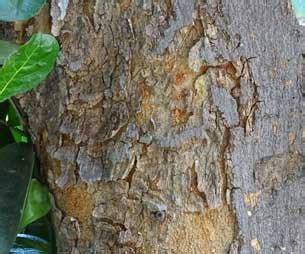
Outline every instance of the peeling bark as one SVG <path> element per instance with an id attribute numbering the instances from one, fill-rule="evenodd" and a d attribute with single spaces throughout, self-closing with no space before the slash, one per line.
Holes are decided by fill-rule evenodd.
<path id="1" fill-rule="evenodd" d="M 55 200 L 53 212 L 54 224 L 57 230 L 58 253 L 281 253 L 284 249 L 288 253 L 304 253 L 304 247 L 304 139 L 304 28 L 297 25 L 287 1 L 242 1 L 238 0 L 198 1 L 177 0 L 159 1 L 111 1 L 67 1 L 51 0 L 52 32 L 58 36 L 62 50 L 56 69 L 44 85 L 19 100 L 27 115 L 44 172 Z"/>

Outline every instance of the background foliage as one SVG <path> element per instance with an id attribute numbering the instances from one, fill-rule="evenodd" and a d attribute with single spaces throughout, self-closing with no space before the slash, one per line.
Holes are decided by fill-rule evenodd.
<path id="1" fill-rule="evenodd" d="M 0 201 L 0 254 L 15 253 L 55 253 L 55 243 L 48 213 L 51 208 L 51 204 L 47 187 L 41 184 L 37 178 L 40 178 L 39 170 L 30 136 L 27 131 L 17 107 L 13 96 L 23 93 L 35 87 L 44 80 L 53 68 L 59 51 L 59 46 L 54 36 L 38 33 L 33 35 L 27 43 L 21 46 L 14 43 L 0 40 L 0 65 L 4 65 L 0 70 Z M 6 1 L 0 0 L 0 20 L 5 21 L 11 21 L 28 19 L 37 14 L 46 0 L 14 0 Z M 31 179 L 34 175 L 36 178 Z"/>

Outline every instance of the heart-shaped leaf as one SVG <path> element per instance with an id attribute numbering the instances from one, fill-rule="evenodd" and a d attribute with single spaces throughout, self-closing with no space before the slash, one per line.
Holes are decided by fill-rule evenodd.
<path id="1" fill-rule="evenodd" d="M 18 46 L 17 44 L 11 42 L 0 40 L 0 65 L 4 65 L 3 64 L 10 54 L 11 54 L 17 50 Z"/>
<path id="2" fill-rule="evenodd" d="M 25 206 L 20 223 L 20 229 L 24 229 L 27 225 L 37 220 L 42 217 L 48 213 L 51 207 L 48 190 L 45 186 L 41 185 L 36 179 L 32 179 L 27 196 Z"/>
<path id="3" fill-rule="evenodd" d="M 18 144 L 14 143 L 6 146 L 0 149 L 0 226 L 0 254 L 7 254 L 15 239 L 17 232 L 21 216 L 28 187 L 31 177 L 34 164 L 34 154 L 32 146 L 28 144 Z"/>
<path id="4" fill-rule="evenodd" d="M 46 0 L 0 0 L 0 20 L 5 21 L 27 20 L 28 19 L 36 15 L 40 10 L 44 4 L 45 4 Z"/>
<path id="5" fill-rule="evenodd" d="M 16 52 L 9 56 L 0 72 L 0 102 L 12 96 L 29 90 L 33 88 L 46 78 L 46 77 L 53 68 L 55 62 L 59 51 L 59 46 L 57 40 L 52 36 L 47 34 L 37 33 L 24 45 L 18 48 Z"/>

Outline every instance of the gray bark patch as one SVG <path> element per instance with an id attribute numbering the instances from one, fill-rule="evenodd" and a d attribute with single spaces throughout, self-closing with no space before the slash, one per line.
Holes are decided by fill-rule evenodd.
<path id="1" fill-rule="evenodd" d="M 227 123 L 229 127 L 232 127 L 239 124 L 239 116 L 237 110 L 237 106 L 236 102 L 229 92 L 225 89 L 217 86 L 212 86 L 211 89 L 212 97 L 214 102 L 222 113 L 224 118 Z"/>

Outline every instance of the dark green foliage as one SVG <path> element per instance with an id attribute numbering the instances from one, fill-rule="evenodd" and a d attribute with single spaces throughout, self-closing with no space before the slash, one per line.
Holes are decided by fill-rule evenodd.
<path id="1" fill-rule="evenodd" d="M 49 215 L 43 217 L 32 223 L 27 226 L 25 231 L 24 232 L 25 234 L 37 236 L 47 241 L 48 247 L 48 253 L 53 254 L 57 253 L 56 252 L 56 247 L 55 238 L 51 222 L 50 214 L 47 214 Z"/>
<path id="2" fill-rule="evenodd" d="M 28 144 L 18 144 L 14 143 L 6 146 L 0 150 L 0 163 L 1 167 L 0 176 L 0 228 L 0 254 L 7 254 L 16 236 L 23 206 L 34 164 L 34 154 L 32 146 Z"/>
<path id="3" fill-rule="evenodd" d="M 0 65 L 4 65 L 0 70 L 0 254 L 15 253 L 54 253 L 55 247 L 53 234 L 49 218 L 47 214 L 51 207 L 48 190 L 35 179 L 30 181 L 34 170 L 34 175 L 39 178 L 39 170 L 34 158 L 33 146 L 29 144 L 30 138 L 26 133 L 19 113 L 11 97 L 29 90 L 41 83 L 53 68 L 59 51 L 58 41 L 51 35 L 36 33 L 24 46 L 19 46 L 13 43 L 0 40 Z M 47 0 L 0 0 L 0 20 L 7 21 L 26 20 L 37 14 Z M 23 230 L 23 234 L 16 234 Z M 36 236 L 42 236 L 45 240 Z"/>
<path id="4" fill-rule="evenodd" d="M 46 187 L 41 185 L 36 179 L 32 179 L 27 196 L 26 200 L 26 204 L 23 213 L 22 218 L 20 222 L 20 229 L 24 229 L 26 226 L 44 216 L 48 213 L 51 207 L 48 191 Z"/>
<path id="5" fill-rule="evenodd" d="M 15 140 L 10 130 L 7 126 L 8 125 L 6 125 L 1 122 L 0 123 L 0 148 L 3 147 L 8 144 L 14 143 Z"/>
<path id="6" fill-rule="evenodd" d="M 0 103 L 0 148 L 15 141 L 13 136 L 10 130 L 6 121 L 6 119 L 9 109 L 10 106 L 8 101 L 4 101 L 6 102 Z"/>

